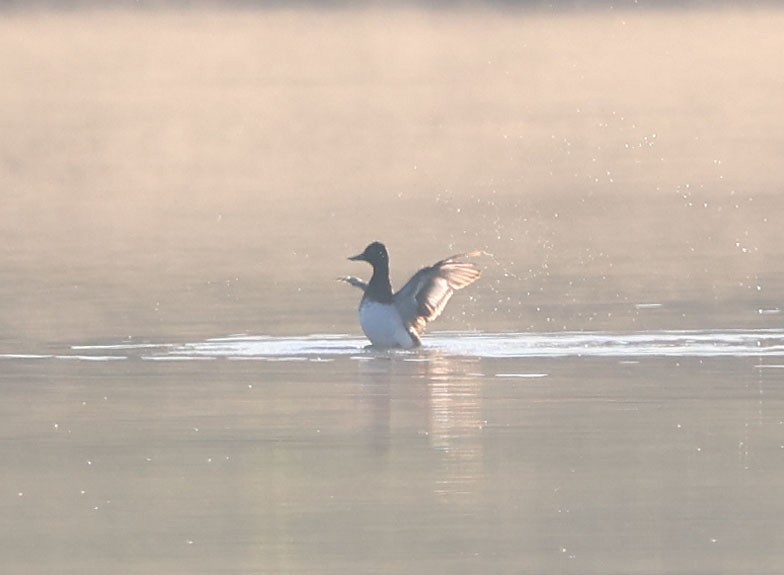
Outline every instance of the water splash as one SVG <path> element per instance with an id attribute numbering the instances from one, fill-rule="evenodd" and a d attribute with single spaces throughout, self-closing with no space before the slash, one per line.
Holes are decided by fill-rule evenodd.
<path id="1" fill-rule="evenodd" d="M 615 357 L 622 359 L 651 356 L 699 357 L 722 357 L 784 356 L 784 330 L 686 330 L 624 333 L 596 332 L 516 333 L 478 333 L 446 332 L 434 333 L 426 338 L 422 350 L 410 352 L 386 352 L 418 356 L 421 352 L 455 356 L 497 358 Z M 366 340 L 343 335 L 311 335 L 301 337 L 237 336 L 211 339 L 167 349 L 161 354 L 147 355 L 147 359 L 193 359 L 216 358 L 241 359 L 304 359 L 380 352 L 366 347 Z"/>
<path id="2" fill-rule="evenodd" d="M 609 332 L 492 333 L 462 332 L 436 332 L 424 338 L 424 348 L 411 351 L 386 351 L 369 348 L 365 339 L 341 334 L 317 334 L 294 337 L 235 335 L 181 344 L 165 343 L 159 344 L 73 345 L 71 354 L 0 354 L 0 360 L 63 360 L 104 361 L 135 358 L 147 361 L 240 360 L 291 361 L 316 361 L 329 362 L 341 356 L 367 358 L 377 354 L 396 355 L 408 360 L 426 360 L 429 354 L 482 358 L 538 358 L 593 357 L 617 358 L 621 361 L 629 361 L 642 357 L 784 357 L 784 329 L 760 329 L 756 330 L 680 330 L 619 333 Z"/>
<path id="3" fill-rule="evenodd" d="M 512 333 L 475 333 L 445 332 L 435 333 L 425 338 L 423 351 L 464 357 L 608 357 L 629 358 L 651 356 L 705 357 L 721 357 L 784 356 L 784 330 L 686 330 L 622 333 L 598 332 Z M 169 357 L 224 357 L 234 359 L 276 357 L 319 357 L 374 352 L 372 348 L 365 349 L 365 339 L 339 335 L 315 335 L 311 336 L 282 338 L 262 336 L 240 336 L 212 339 L 202 342 L 186 344 L 166 352 Z"/>

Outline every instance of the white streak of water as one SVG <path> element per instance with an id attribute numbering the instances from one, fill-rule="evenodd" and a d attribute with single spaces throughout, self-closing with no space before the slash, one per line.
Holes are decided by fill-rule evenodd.
<path id="1" fill-rule="evenodd" d="M 500 358 L 529 357 L 616 357 L 622 360 L 650 356 L 697 357 L 733 357 L 784 356 L 784 330 L 685 330 L 623 333 L 595 332 L 507 333 L 488 334 L 478 333 L 436 333 L 424 339 L 423 351 L 455 356 Z M 212 339 L 202 342 L 189 343 L 163 352 L 168 356 L 200 358 L 207 357 L 290 359 L 307 357 L 356 356 L 358 351 L 370 354 L 384 353 L 398 355 L 408 360 L 423 359 L 419 352 L 365 350 L 366 340 L 344 336 L 319 336 L 296 337 L 250 336 Z"/>
<path id="2" fill-rule="evenodd" d="M 0 354 L 0 360 L 61 359 L 92 361 L 108 361 L 135 357 L 155 361 L 180 361 L 217 359 L 279 361 L 331 361 L 341 356 L 353 359 L 365 359 L 382 356 L 399 357 L 406 361 L 428 361 L 430 354 L 485 358 L 537 358 L 592 357 L 616 358 L 623 363 L 632 363 L 643 357 L 784 357 L 784 329 L 736 330 L 673 330 L 619 333 L 609 332 L 491 333 L 437 332 L 423 338 L 424 348 L 412 351 L 393 350 L 389 351 L 369 349 L 365 339 L 339 334 L 320 334 L 292 337 L 235 335 L 188 343 L 79 345 L 70 346 L 75 354 L 42 355 L 31 353 Z M 533 377 L 529 374 L 497 375 L 500 376 Z M 122 352 L 111 356 L 110 351 Z"/>

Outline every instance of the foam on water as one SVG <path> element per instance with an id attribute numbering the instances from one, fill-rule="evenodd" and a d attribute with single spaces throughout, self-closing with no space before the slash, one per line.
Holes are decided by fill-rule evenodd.
<path id="1" fill-rule="evenodd" d="M 424 339 L 425 350 L 448 355 L 472 357 L 607 357 L 630 358 L 649 356 L 707 357 L 784 356 L 784 330 L 691 330 L 621 333 L 595 332 L 523 333 L 434 333 Z M 210 357 L 224 357 L 232 359 L 264 358 L 321 358 L 325 356 L 350 355 L 373 350 L 364 348 L 367 343 L 364 339 L 340 335 L 315 335 L 300 337 L 236 336 L 186 344 L 167 351 L 168 356 L 197 358 Z M 417 355 L 417 351 L 396 353 Z"/>
<path id="2" fill-rule="evenodd" d="M 784 357 L 784 329 L 760 329 L 756 330 L 679 330 L 619 333 L 599 332 L 497 333 L 436 332 L 426 337 L 422 350 L 382 352 L 367 347 L 367 341 L 363 338 L 339 334 L 320 334 L 292 337 L 281 337 L 253 335 L 235 335 L 188 343 L 81 345 L 71 345 L 72 354 L 58 354 L 12 353 L 0 354 L 0 360 L 59 360 L 108 361 L 120 359 L 137 358 L 148 361 L 183 361 L 216 359 L 282 361 L 330 361 L 339 356 L 366 358 L 378 353 L 394 353 L 412 361 L 427 359 L 421 352 L 455 356 L 501 358 L 611 357 L 627 362 L 634 362 L 635 358 L 655 356 L 696 357 L 752 357 L 763 356 Z"/>
<path id="3" fill-rule="evenodd" d="M 706 357 L 780 356 L 784 355 L 784 330 L 685 330 L 677 331 L 634 332 L 628 333 L 588 332 L 485 334 L 468 335 L 458 338 L 434 338 L 433 345 L 447 353 L 459 355 L 476 355 L 491 357 L 614 357 L 622 359 L 650 356 Z"/>
<path id="4" fill-rule="evenodd" d="M 784 356 L 784 330 L 690 330 L 624 333 L 589 332 L 532 333 L 435 333 L 425 339 L 425 350 L 450 355 L 473 357 L 607 357 L 630 358 L 646 356 L 714 357 L 719 356 Z M 169 348 L 143 357 L 150 359 L 202 359 L 206 358 L 300 360 L 361 353 L 374 351 L 364 339 L 341 335 L 319 335 L 297 337 L 239 336 L 212 339 Z M 395 353 L 418 355 L 416 351 Z"/>

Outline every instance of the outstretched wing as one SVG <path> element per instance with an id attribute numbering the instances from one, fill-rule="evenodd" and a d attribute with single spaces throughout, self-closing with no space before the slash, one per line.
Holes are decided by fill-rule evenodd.
<path id="1" fill-rule="evenodd" d="M 360 289 L 364 292 L 367 288 L 368 284 L 364 281 L 360 279 L 353 276 L 345 276 L 337 278 L 337 281 L 341 281 L 349 284 Z"/>
<path id="2" fill-rule="evenodd" d="M 423 331 L 427 323 L 437 318 L 442 312 L 455 290 L 462 289 L 477 280 L 481 274 L 480 270 L 474 265 L 470 263 L 459 261 L 460 258 L 476 256 L 482 252 L 469 252 L 469 253 L 452 256 L 420 270 L 393 296 L 393 300 L 406 326 L 418 334 Z"/>

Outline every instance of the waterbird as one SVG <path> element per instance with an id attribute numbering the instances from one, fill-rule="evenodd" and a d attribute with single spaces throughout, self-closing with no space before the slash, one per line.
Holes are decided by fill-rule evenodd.
<path id="1" fill-rule="evenodd" d="M 348 258 L 353 261 L 366 261 L 374 268 L 369 283 L 352 276 L 345 276 L 338 279 L 362 290 L 363 294 L 359 308 L 360 324 L 364 333 L 374 347 L 410 349 L 421 345 L 421 336 L 428 322 L 435 320 L 442 312 L 454 292 L 471 284 L 480 277 L 481 272 L 474 264 L 461 261 L 459 259 L 481 255 L 479 251 L 455 255 L 437 262 L 416 272 L 406 284 L 396 293 L 392 291 L 389 273 L 389 254 L 383 243 L 374 240 L 362 253 Z"/>

